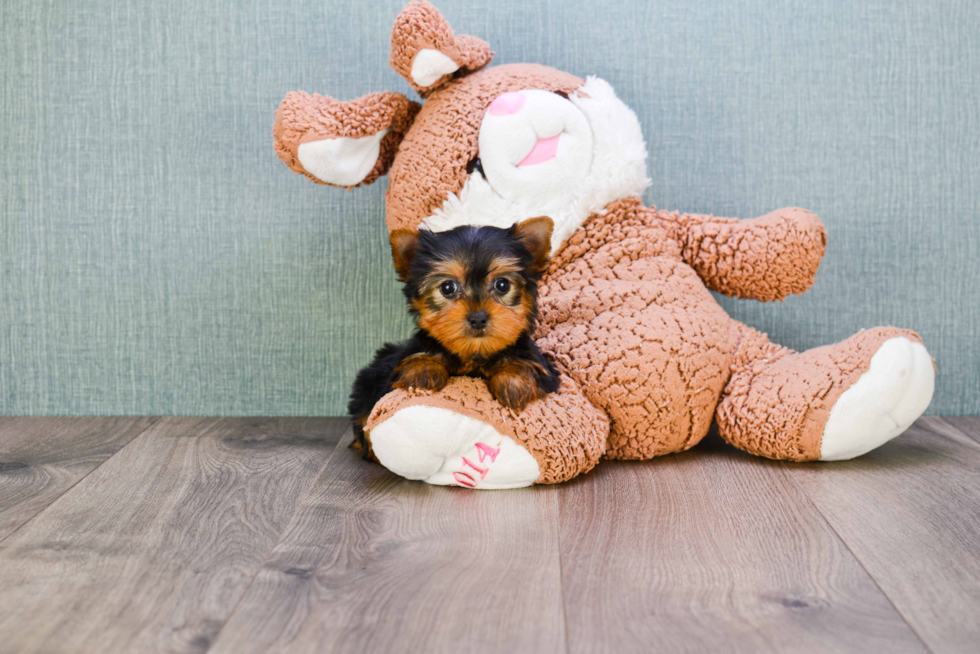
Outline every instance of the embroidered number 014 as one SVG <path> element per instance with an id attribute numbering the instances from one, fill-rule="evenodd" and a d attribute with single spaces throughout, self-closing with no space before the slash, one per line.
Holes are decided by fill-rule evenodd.
<path id="1" fill-rule="evenodd" d="M 453 477 L 456 482 L 465 487 L 474 488 L 477 486 L 478 482 L 472 473 L 478 474 L 480 482 L 485 478 L 489 471 L 489 465 L 495 461 L 500 452 L 500 448 L 495 448 L 479 441 L 475 446 L 477 450 L 478 460 L 476 464 L 466 457 L 462 457 L 463 465 L 464 468 L 469 467 L 469 471 L 461 470 L 453 473 Z M 485 463 L 488 458 L 490 463 Z"/>

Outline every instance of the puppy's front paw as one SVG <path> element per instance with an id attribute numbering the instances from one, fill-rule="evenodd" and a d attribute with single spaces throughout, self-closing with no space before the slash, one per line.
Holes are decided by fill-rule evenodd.
<path id="1" fill-rule="evenodd" d="M 442 360 L 434 356 L 423 354 L 407 357 L 396 370 L 396 379 L 393 383 L 394 388 L 406 389 L 411 388 L 433 391 L 438 391 L 445 387 L 449 379 L 449 372 Z"/>
<path id="2" fill-rule="evenodd" d="M 488 380 L 488 389 L 495 399 L 501 404 L 519 413 L 525 409 L 528 404 L 544 396 L 544 392 L 538 386 L 536 377 L 532 370 L 524 366 L 518 365 L 508 365 L 495 372 Z"/>

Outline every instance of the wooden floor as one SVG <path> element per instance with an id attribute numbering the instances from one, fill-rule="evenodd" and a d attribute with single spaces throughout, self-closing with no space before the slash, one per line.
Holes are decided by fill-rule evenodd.
<path id="1" fill-rule="evenodd" d="M 605 462 L 590 474 L 558 487 L 480 492 L 435 487 L 399 479 L 349 450 L 350 428 L 343 419 L 3 418 L 0 422 L 0 652 L 507 652 L 980 652 L 980 418 L 924 418 L 901 437 L 857 461 L 829 464 L 785 464 L 746 456 L 712 436 L 692 451 L 648 462 Z"/>

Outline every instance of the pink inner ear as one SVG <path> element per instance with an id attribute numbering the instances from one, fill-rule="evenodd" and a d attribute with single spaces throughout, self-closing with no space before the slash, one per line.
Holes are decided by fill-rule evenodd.
<path id="1" fill-rule="evenodd" d="M 489 113 L 494 116 L 505 116 L 515 114 L 524 106 L 526 99 L 522 94 L 515 92 L 507 92 L 497 97 L 489 106 Z"/>

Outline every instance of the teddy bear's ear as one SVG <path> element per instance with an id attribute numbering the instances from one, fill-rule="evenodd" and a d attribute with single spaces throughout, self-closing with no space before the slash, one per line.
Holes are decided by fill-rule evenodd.
<path id="1" fill-rule="evenodd" d="M 392 32 L 390 62 L 391 67 L 406 79 L 423 98 L 450 79 L 456 71 L 472 72 L 485 66 L 493 56 L 487 43 L 475 37 L 466 35 L 454 36 L 452 29 L 435 7 L 423 0 L 417 0 L 407 5 L 396 19 Z"/>
<path id="2" fill-rule="evenodd" d="M 293 171 L 304 175 L 318 183 L 349 188 L 369 184 L 388 171 L 402 139 L 420 109 L 420 104 L 408 100 L 403 94 L 387 91 L 365 95 L 354 100 L 341 102 L 326 96 L 296 92 L 289 93 L 279 106 L 273 128 L 274 147 L 278 156 Z"/>

